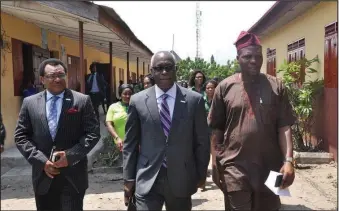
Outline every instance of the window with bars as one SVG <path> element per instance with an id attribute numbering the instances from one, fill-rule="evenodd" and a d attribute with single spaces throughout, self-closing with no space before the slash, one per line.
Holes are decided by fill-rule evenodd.
<path id="1" fill-rule="evenodd" d="M 288 63 L 292 62 L 296 62 L 301 60 L 305 58 L 305 38 L 304 38 L 302 39 L 301 39 L 292 43 L 288 44 L 287 48 L 288 52 L 287 53 L 288 59 L 287 57 Z M 303 65 L 301 65 L 300 76 L 299 75 L 300 82 L 303 82 L 305 79 L 305 66 Z M 297 75 L 296 76 L 297 78 Z"/>
<path id="2" fill-rule="evenodd" d="M 326 26 L 325 27 L 325 37 L 328 36 L 338 33 L 338 22 L 337 22 L 330 24 Z"/>

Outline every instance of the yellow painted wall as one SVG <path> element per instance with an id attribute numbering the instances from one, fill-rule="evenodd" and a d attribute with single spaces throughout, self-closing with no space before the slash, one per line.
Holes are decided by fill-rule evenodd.
<path id="1" fill-rule="evenodd" d="M 11 51 L 6 53 L 1 52 L 1 73 L 4 73 L 4 76 L 1 76 L 1 112 L 3 116 L 4 123 L 8 133 L 7 134 L 5 148 L 14 147 L 14 142 L 13 137 L 18 115 L 21 105 L 21 97 L 15 97 L 14 92 L 12 55 Z M 5 38 L 11 49 L 11 38 L 13 38 L 41 47 L 41 29 L 37 26 L 20 19 L 1 12 L 2 25 L 7 35 Z M 66 54 L 75 56 L 79 56 L 79 42 L 66 37 L 60 36 L 52 32 L 48 32 L 48 46 L 50 51 L 59 51 L 60 56 L 60 45 L 62 44 L 65 46 Z M 105 63 L 109 63 L 109 55 L 105 53 L 85 45 L 84 48 L 84 56 L 87 61 L 87 69 L 89 69 L 89 65 L 94 61 Z M 125 78 L 127 74 L 126 61 L 118 58 L 113 58 L 113 66 L 116 66 L 117 75 L 118 77 L 118 69 L 122 67 L 125 71 Z M 118 80 L 116 76 L 116 84 L 118 84 Z"/>
<path id="2" fill-rule="evenodd" d="M 323 1 L 316 5 L 308 11 L 291 22 L 266 36 L 261 38 L 262 46 L 264 57 L 263 65 L 261 71 L 262 72 L 266 73 L 266 48 L 276 49 L 276 62 L 277 70 L 287 57 L 287 45 L 305 37 L 305 56 L 307 59 L 311 59 L 318 55 L 320 62 L 319 64 L 315 64 L 314 68 L 319 72 L 314 74 L 308 74 L 310 78 L 306 77 L 305 79 L 322 78 L 324 77 L 324 44 L 325 26 L 334 22 L 337 21 L 337 2 L 333 1 Z"/>

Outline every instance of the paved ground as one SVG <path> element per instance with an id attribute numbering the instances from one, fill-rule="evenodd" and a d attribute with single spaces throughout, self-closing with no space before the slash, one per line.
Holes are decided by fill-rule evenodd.
<path id="1" fill-rule="evenodd" d="M 337 173 L 336 164 L 324 165 L 303 166 L 303 169 L 297 170 L 296 178 L 293 185 L 290 189 L 292 197 L 286 197 L 282 198 L 283 210 L 336 210 L 337 200 Z M 85 197 L 84 209 L 89 210 L 127 210 L 123 203 L 122 180 L 115 181 L 111 181 L 122 177 L 118 174 L 96 173 L 90 175 L 90 186 Z M 30 180 L 30 170 L 21 171 L 12 170 L 1 176 L 1 210 L 35 210 L 35 204 Z M 211 178 L 208 178 L 207 191 L 203 192 L 199 191 L 193 197 L 193 210 L 223 210 L 223 197 L 221 193 L 211 181 Z"/>

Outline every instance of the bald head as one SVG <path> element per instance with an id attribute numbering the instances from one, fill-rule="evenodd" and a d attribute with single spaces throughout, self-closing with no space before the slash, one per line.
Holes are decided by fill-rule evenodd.
<path id="1" fill-rule="evenodd" d="M 175 57 L 174 56 L 171 52 L 167 51 L 160 51 L 156 53 L 152 56 L 151 61 L 151 67 L 156 66 L 155 63 L 156 63 L 160 60 L 165 60 L 175 65 L 176 63 Z"/>
<path id="2" fill-rule="evenodd" d="M 151 60 L 151 65 L 152 75 L 154 76 L 155 84 L 161 89 L 165 92 L 168 90 L 173 86 L 176 79 L 176 63 L 174 55 L 171 52 L 167 51 L 161 51 L 154 54 Z"/>

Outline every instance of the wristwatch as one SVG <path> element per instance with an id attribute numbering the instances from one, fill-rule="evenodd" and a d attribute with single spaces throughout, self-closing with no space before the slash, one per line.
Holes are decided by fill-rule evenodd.
<path id="1" fill-rule="evenodd" d="M 284 162 L 289 162 L 293 164 L 293 157 L 286 157 Z"/>

